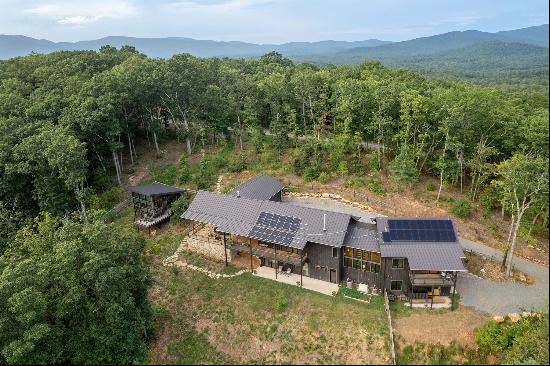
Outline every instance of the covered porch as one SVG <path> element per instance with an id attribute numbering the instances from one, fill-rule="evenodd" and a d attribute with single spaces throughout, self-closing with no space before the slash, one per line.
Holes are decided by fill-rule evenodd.
<path id="1" fill-rule="evenodd" d="M 408 298 L 408 305 L 413 308 L 417 307 L 424 308 L 453 308 L 456 288 L 456 284 L 458 271 L 410 270 L 409 275 L 411 285 L 410 292 L 407 294 Z"/>

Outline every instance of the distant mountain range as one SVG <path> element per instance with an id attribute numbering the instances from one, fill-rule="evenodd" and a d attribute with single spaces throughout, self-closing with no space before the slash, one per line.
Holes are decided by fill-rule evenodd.
<path id="1" fill-rule="evenodd" d="M 168 58 L 177 53 L 189 53 L 198 57 L 235 57 L 252 58 L 260 56 L 271 51 L 276 51 L 295 61 L 307 61 L 319 64 L 351 64 L 370 59 L 378 60 L 388 65 L 409 67 L 432 73 L 469 78 L 489 78 L 494 83 L 503 78 L 503 71 L 513 75 L 512 80 L 523 82 L 528 79 L 537 79 L 536 83 L 548 87 L 548 63 L 549 25 L 544 25 L 493 33 L 472 30 L 452 32 L 398 42 L 383 41 L 375 39 L 351 42 L 330 40 L 317 42 L 294 42 L 282 44 L 258 44 L 234 41 L 227 42 L 176 37 L 162 38 L 140 38 L 113 36 L 94 40 L 74 42 L 56 42 L 17 35 L 0 35 L 0 60 L 26 55 L 32 52 L 43 53 L 66 50 L 96 50 L 105 45 L 120 47 L 124 45 L 134 46 L 137 50 L 151 57 Z"/>
<path id="2" fill-rule="evenodd" d="M 32 52 L 43 53 L 65 50 L 97 50 L 104 45 L 119 46 L 130 45 L 151 57 L 167 58 L 177 53 L 189 53 L 199 57 L 225 56 L 230 57 L 256 57 L 271 51 L 277 51 L 290 58 L 303 60 L 308 59 L 315 62 L 322 61 L 325 57 L 338 59 L 342 58 L 341 62 L 358 62 L 366 58 L 383 58 L 427 54 L 464 47 L 487 41 L 519 42 L 548 48 L 548 24 L 522 29 L 493 33 L 474 31 L 453 32 L 399 42 L 392 42 L 373 39 L 351 42 L 342 41 L 296 42 L 280 44 L 258 44 L 234 41 L 226 42 L 177 37 L 159 38 L 140 38 L 117 36 L 111 36 L 95 40 L 72 42 L 56 42 L 17 35 L 0 35 L 0 59 L 26 55 Z"/>

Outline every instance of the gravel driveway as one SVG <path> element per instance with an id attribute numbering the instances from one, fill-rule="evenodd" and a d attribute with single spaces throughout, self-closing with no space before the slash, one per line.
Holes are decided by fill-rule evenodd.
<path id="1" fill-rule="evenodd" d="M 522 310 L 541 309 L 548 303 L 549 295 L 549 271 L 547 267 L 516 257 L 513 265 L 518 269 L 531 276 L 535 282 L 529 286 L 519 284 L 494 282 L 474 276 L 468 273 L 460 274 L 457 283 L 457 290 L 461 296 L 461 304 L 494 314 L 504 314 Z M 381 215 L 357 209 L 330 199 L 306 197 L 302 198 L 292 197 L 284 197 L 283 201 L 301 206 L 330 210 L 349 214 L 362 218 L 359 220 L 369 222 L 371 218 Z M 460 238 L 460 242 L 463 248 L 498 260 L 502 260 L 502 253 L 498 250 L 476 242 Z"/>

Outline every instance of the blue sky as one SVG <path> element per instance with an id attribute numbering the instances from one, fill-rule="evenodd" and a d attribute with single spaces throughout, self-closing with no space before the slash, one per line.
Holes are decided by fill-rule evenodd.
<path id="1" fill-rule="evenodd" d="M 169 0 L 155 1 L 133 0 L 0 0 L 0 34 L 19 34 L 56 41 L 71 41 L 93 39 L 111 35 L 121 35 L 141 37 L 162 37 L 175 36 L 219 40 L 235 40 L 259 43 L 280 43 L 292 41 L 345 40 L 361 40 L 373 38 L 396 41 L 458 30 L 474 29 L 492 32 L 548 23 L 548 0 L 456 0 L 452 1 L 436 0 L 415 1 L 411 0 L 342 0 L 338 1 L 316 0 Z"/>

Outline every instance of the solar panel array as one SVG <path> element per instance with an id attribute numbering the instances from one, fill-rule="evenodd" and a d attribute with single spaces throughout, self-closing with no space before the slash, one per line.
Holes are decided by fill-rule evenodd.
<path id="1" fill-rule="evenodd" d="M 382 233 L 384 241 L 421 241 L 444 242 L 452 242 L 456 241 L 456 237 L 451 220 L 401 220 L 390 219 L 388 221 L 389 231 Z"/>
<path id="2" fill-rule="evenodd" d="M 301 220 L 297 218 L 264 212 L 261 212 L 256 222 L 249 235 L 250 237 L 275 244 L 288 245 L 291 243 L 300 226 Z"/>

